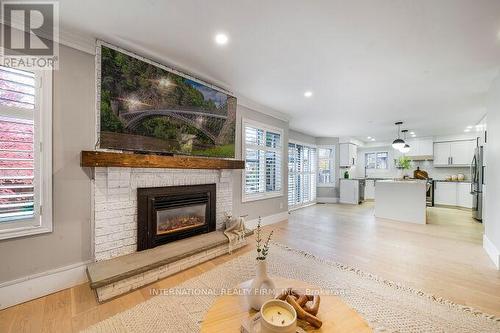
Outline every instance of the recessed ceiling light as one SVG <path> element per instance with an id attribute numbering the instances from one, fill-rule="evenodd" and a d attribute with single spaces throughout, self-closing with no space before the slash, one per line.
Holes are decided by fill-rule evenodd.
<path id="1" fill-rule="evenodd" d="M 375 141 L 377 139 L 373 138 L 372 137 L 371 141 Z"/>
<path id="2" fill-rule="evenodd" d="M 367 137 L 368 141 L 369 140 L 373 138 L 370 136 Z"/>
<path id="3" fill-rule="evenodd" d="M 468 128 L 463 131 L 465 132 L 469 132 L 472 130 Z"/>
<path id="4" fill-rule="evenodd" d="M 415 132 L 412 131 L 411 133 L 410 131 L 410 135 L 415 135 Z"/>
<path id="5" fill-rule="evenodd" d="M 305 93 L 304 91 L 304 95 L 307 99 L 308 98 L 312 97 L 313 94 L 312 91 L 306 91 Z"/>
<path id="6" fill-rule="evenodd" d="M 228 43 L 229 39 L 227 35 L 223 33 L 220 33 L 215 36 L 215 42 L 219 45 L 224 45 Z"/>
<path id="7" fill-rule="evenodd" d="M 468 126 L 465 128 L 470 129 L 474 128 L 472 127 L 474 126 Z"/>

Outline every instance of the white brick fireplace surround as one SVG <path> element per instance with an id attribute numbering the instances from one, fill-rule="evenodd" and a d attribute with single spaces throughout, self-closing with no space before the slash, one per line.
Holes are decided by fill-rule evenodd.
<path id="1" fill-rule="evenodd" d="M 137 188 L 186 185 L 194 185 L 216 183 L 216 227 L 218 231 L 223 227 L 224 213 L 232 211 L 232 170 L 208 170 L 133 168 L 110 168 L 95 168 L 95 179 L 93 187 L 94 197 L 94 252 L 96 261 L 101 261 L 136 252 L 137 236 Z"/>

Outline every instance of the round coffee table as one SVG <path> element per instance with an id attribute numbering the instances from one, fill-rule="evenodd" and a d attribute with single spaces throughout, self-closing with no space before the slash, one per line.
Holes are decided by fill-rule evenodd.
<path id="1" fill-rule="evenodd" d="M 229 333 L 240 332 L 241 323 L 245 319 L 252 317 L 256 312 L 248 306 L 245 296 L 238 296 L 232 295 L 218 297 L 205 316 L 201 328 L 201 333 Z M 320 329 L 314 329 L 308 328 L 307 332 L 351 333 L 354 332 L 359 333 L 372 332 L 372 330 L 358 313 L 342 301 L 340 297 L 331 295 L 321 295 L 320 309 L 317 317 L 322 320 L 323 324 Z M 320 288 L 309 285 L 305 282 L 280 278 L 273 278 L 277 288 L 288 288 L 316 290 L 320 290 Z M 248 288 L 249 280 L 236 287 L 237 288 Z"/>

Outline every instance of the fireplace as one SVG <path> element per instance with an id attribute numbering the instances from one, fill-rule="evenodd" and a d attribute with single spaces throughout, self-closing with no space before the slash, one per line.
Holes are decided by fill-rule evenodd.
<path id="1" fill-rule="evenodd" d="M 200 185 L 174 186 L 150 188 L 137 188 L 138 202 L 138 227 L 137 250 L 140 251 L 158 246 L 159 245 L 189 237 L 196 235 L 215 231 L 216 225 L 216 184 Z"/>

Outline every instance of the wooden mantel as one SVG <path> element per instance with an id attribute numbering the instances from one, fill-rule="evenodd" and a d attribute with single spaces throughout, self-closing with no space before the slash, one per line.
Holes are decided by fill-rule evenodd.
<path id="1" fill-rule="evenodd" d="M 181 156 L 166 156 L 150 154 L 144 154 L 122 153 L 99 151 L 81 151 L 81 167 L 119 167 L 142 168 L 164 168 L 187 169 L 244 169 L 245 165 L 244 161 L 240 160 L 232 160 L 208 158 Z"/>

